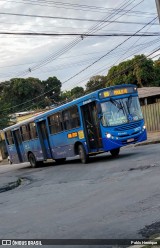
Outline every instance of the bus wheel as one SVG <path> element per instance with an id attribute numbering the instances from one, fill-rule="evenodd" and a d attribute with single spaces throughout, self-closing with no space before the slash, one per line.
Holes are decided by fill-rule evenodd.
<path id="1" fill-rule="evenodd" d="M 33 153 L 29 153 L 28 159 L 30 163 L 32 168 L 34 168 L 38 166 L 38 162 L 37 162 L 35 157 Z"/>
<path id="2" fill-rule="evenodd" d="M 110 152 L 113 157 L 117 157 L 119 155 L 120 149 L 121 148 L 116 148 L 118 149 L 114 149 L 110 151 Z"/>
<path id="3" fill-rule="evenodd" d="M 85 149 L 84 149 L 83 145 L 79 145 L 78 148 L 78 153 L 80 157 L 81 162 L 84 164 L 88 163 L 89 157 L 86 153 Z"/>
<path id="4" fill-rule="evenodd" d="M 63 164 L 66 160 L 66 158 L 61 158 L 59 159 L 55 159 L 57 165 L 58 164 Z"/>

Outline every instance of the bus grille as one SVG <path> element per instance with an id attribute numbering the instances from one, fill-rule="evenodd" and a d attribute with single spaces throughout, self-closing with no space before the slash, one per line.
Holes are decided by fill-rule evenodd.
<path id="1" fill-rule="evenodd" d="M 131 123 L 123 125 L 124 126 L 117 127 L 113 130 L 115 131 L 123 131 L 135 128 L 141 125 L 141 122 L 134 122 L 136 123 Z"/>

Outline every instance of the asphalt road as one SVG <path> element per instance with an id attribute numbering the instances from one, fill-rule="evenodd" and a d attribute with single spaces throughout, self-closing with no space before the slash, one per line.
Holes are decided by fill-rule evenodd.
<path id="1" fill-rule="evenodd" d="M 18 178 L 23 178 L 22 183 L 19 187 L 6 192 L 0 193 L 0 238 L 26 239 L 61 238 L 86 239 L 99 238 L 137 238 L 146 237 L 156 233 L 160 233 L 160 144 L 151 145 L 122 149 L 119 158 L 112 158 L 109 153 L 100 156 L 92 157 L 90 163 L 86 165 L 81 164 L 79 160 L 69 160 L 63 165 L 54 166 L 54 164 L 34 169 L 30 168 L 28 164 L 0 166 L 0 181 L 5 183 L 16 180 Z"/>

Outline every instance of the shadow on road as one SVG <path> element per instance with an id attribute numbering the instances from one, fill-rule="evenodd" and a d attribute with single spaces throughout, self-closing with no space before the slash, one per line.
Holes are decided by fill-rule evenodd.
<path id="1" fill-rule="evenodd" d="M 46 163 L 48 162 L 43 163 L 36 168 L 32 168 L 30 165 L 16 169 L 19 171 L 31 170 L 35 171 L 40 169 L 44 170 L 48 168 L 55 167 L 60 167 L 70 165 L 81 165 L 86 166 L 91 165 L 97 163 L 106 163 L 112 161 L 116 161 L 129 158 L 133 156 L 134 156 L 135 152 L 129 152 L 131 153 L 123 154 L 118 155 L 120 156 L 114 157 L 107 153 L 102 154 L 95 156 L 91 156 L 89 159 L 89 163 L 87 164 L 81 164 L 81 162 L 79 158 L 72 159 L 72 158 L 67 160 L 62 164 L 57 164 L 56 162 L 52 162 Z"/>

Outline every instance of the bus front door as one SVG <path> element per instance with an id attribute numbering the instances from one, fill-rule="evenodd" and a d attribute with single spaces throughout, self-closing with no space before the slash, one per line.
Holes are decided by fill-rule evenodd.
<path id="1" fill-rule="evenodd" d="M 98 151 L 101 150 L 102 146 L 102 138 L 101 134 L 100 125 L 98 117 L 97 108 L 96 106 L 96 102 L 92 102 L 90 103 L 85 105 L 81 107 L 82 109 L 83 123 L 84 123 L 86 138 L 87 142 L 90 152 Z"/>
<path id="2" fill-rule="evenodd" d="M 37 122 L 38 134 L 40 141 L 41 145 L 44 158 L 44 159 L 48 159 L 52 158 L 52 154 L 49 140 L 47 128 L 46 124 L 46 120 L 42 120 L 44 121 Z"/>
<path id="3" fill-rule="evenodd" d="M 24 150 L 23 149 L 22 138 L 20 132 L 20 130 L 18 129 L 14 131 L 13 130 L 13 135 L 15 143 L 16 151 L 17 149 L 18 158 L 20 163 L 24 161 L 23 155 L 24 157 L 23 152 Z"/>

